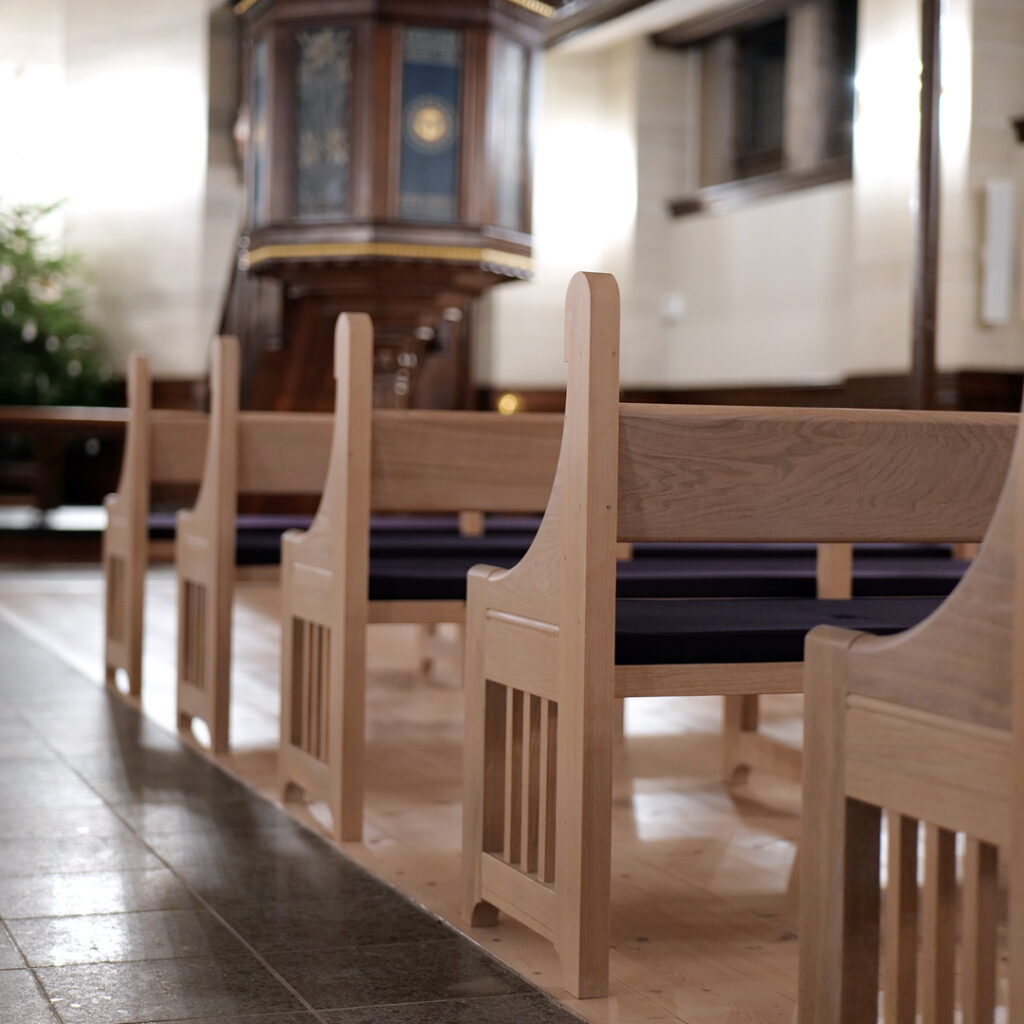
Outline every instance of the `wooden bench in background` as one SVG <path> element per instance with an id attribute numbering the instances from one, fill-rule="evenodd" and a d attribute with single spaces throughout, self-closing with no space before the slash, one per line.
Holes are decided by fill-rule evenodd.
<path id="1" fill-rule="evenodd" d="M 282 551 L 283 632 L 280 779 L 286 797 L 297 790 L 329 804 L 336 838 L 356 840 L 362 833 L 366 670 L 366 629 L 369 623 L 426 623 L 461 622 L 465 615 L 463 598 L 369 599 L 369 525 L 371 512 L 537 512 L 545 507 L 553 478 L 562 421 L 561 415 L 539 414 L 505 417 L 495 413 L 372 410 L 372 325 L 363 314 L 339 318 L 336 343 L 336 408 L 329 474 L 317 515 L 308 531 L 286 534 Z"/>
<path id="2" fill-rule="evenodd" d="M 128 423 L 122 467 L 117 492 L 105 499 L 108 522 L 102 541 L 102 564 L 105 587 L 104 672 L 107 685 L 116 688 L 118 670 L 125 672 L 129 696 L 140 698 L 143 682 L 143 659 L 145 580 L 148 563 L 148 521 L 151 485 L 160 483 L 196 485 L 201 477 L 209 420 L 204 414 L 152 409 L 149 367 L 145 356 L 133 354 L 128 366 Z"/>

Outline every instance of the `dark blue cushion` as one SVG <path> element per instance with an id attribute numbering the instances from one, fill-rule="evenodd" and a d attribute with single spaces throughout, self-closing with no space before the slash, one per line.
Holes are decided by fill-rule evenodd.
<path id="1" fill-rule="evenodd" d="M 619 600 L 616 606 L 616 663 L 626 665 L 785 662 L 802 661 L 805 635 L 815 626 L 826 624 L 881 634 L 900 632 L 920 622 L 939 606 L 941 598 L 866 598 L 843 601 L 823 601 L 806 599 L 758 600 Z"/>
<path id="2" fill-rule="evenodd" d="M 694 557 L 703 558 L 711 557 L 722 558 L 776 557 L 815 556 L 818 545 L 811 543 L 721 543 L 715 542 L 699 543 L 639 542 L 633 545 L 634 558 Z M 874 543 L 854 545 L 857 558 L 884 557 L 902 557 L 950 558 L 951 554 L 951 545 L 937 544 Z"/>
<path id="3" fill-rule="evenodd" d="M 718 557 L 640 558 L 618 563 L 618 598 L 653 598 L 816 597 L 816 565 L 813 555 L 784 557 L 759 555 L 742 559 L 730 556 Z M 859 557 L 854 562 L 854 595 L 858 597 L 909 596 L 945 596 L 958 582 L 969 563 L 945 557 L 927 558 Z"/>

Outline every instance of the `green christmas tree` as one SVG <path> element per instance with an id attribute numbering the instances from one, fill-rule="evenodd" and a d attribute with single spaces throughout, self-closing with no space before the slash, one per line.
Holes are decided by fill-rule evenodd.
<path id="1" fill-rule="evenodd" d="M 57 207 L 53 205 L 0 206 L 0 405 L 100 405 L 108 395 L 112 370 L 85 315 L 85 292 L 78 275 L 79 257 L 59 251 L 40 231 L 40 223 Z"/>

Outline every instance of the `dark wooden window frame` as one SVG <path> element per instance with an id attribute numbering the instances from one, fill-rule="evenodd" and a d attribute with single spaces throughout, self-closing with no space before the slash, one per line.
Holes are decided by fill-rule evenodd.
<path id="1" fill-rule="evenodd" d="M 700 158 L 698 187 L 688 194 L 668 201 L 668 212 L 673 216 L 724 212 L 761 199 L 852 178 L 851 142 L 852 102 L 842 95 L 844 74 L 852 74 L 852 50 L 848 52 L 849 66 L 842 65 L 838 32 L 852 32 L 848 20 L 851 5 L 844 0 L 744 0 L 654 34 L 652 41 L 658 46 L 701 51 L 699 118 Z M 739 35 L 746 30 L 783 18 L 788 19 L 787 74 L 783 166 L 765 173 L 744 175 L 739 166 L 736 139 L 738 75 L 734 64 Z"/>

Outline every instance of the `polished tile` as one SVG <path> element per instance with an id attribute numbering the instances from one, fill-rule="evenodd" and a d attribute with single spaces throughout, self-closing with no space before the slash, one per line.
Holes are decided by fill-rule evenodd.
<path id="1" fill-rule="evenodd" d="M 372 1024 L 559 1024 L 570 1019 L 513 973 L 354 863 L 324 838 L 304 828 L 171 735 L 151 726 L 132 707 L 89 684 L 22 639 L 22 656 L 0 666 L 0 744 L 9 754 L 0 758 L 0 1024 Z"/>
<path id="2" fill-rule="evenodd" d="M 180 833 L 229 829 L 278 827 L 285 820 L 280 810 L 268 802 L 247 794 L 241 799 L 214 803 L 200 799 L 170 803 L 135 803 L 113 804 L 113 811 L 141 836 L 146 838 L 167 833 Z"/>
<path id="3" fill-rule="evenodd" d="M 146 1020 L 178 1020 L 208 1016 L 241 1016 L 302 1009 L 302 1004 L 257 961 L 250 956 L 222 956 L 141 962 L 109 963 L 37 969 L 37 976 L 66 1024 L 124 1024 Z"/>
<path id="4" fill-rule="evenodd" d="M 40 990 L 32 974 L 27 970 L 0 971 L 0 1024 L 57 1024 L 57 1018 L 53 1013 L 49 1003 Z"/>
<path id="5" fill-rule="evenodd" d="M 151 870 L 40 875 L 29 877 L 0 878 L 0 917 L 10 920 L 19 918 L 116 913 L 131 911 L 189 908 L 196 902 L 181 882 L 166 868 Z"/>
<path id="6" fill-rule="evenodd" d="M 231 904 L 219 908 L 225 919 L 242 937 L 261 953 L 331 949 L 349 946 L 412 942 L 450 938 L 452 933 L 438 919 L 414 906 L 397 893 L 382 886 L 375 885 L 338 899 L 285 903 L 263 903 Z"/>
<path id="7" fill-rule="evenodd" d="M 44 776 L 25 772 L 19 778 L 11 777 L 0 781 L 0 808 L 45 807 L 73 807 L 102 806 L 102 799 L 86 782 L 59 772 L 52 781 L 46 781 Z"/>
<path id="8" fill-rule="evenodd" d="M 270 954 L 267 961 L 316 1009 L 337 1009 L 360 1006 L 511 994 L 529 990 L 529 986 L 510 971 L 464 940 L 453 940 L 394 945 L 357 947 L 315 952 Z"/>
<path id="9" fill-rule="evenodd" d="M 341 860 L 336 850 L 310 831 L 279 818 L 276 826 L 261 828 L 226 828 L 196 832 L 156 834 L 148 836 L 146 842 L 172 867 L 230 862 L 249 859 L 276 863 L 309 863 L 324 860 Z"/>
<path id="10" fill-rule="evenodd" d="M 38 918 L 8 921 L 8 926 L 31 967 L 54 966 L 115 961 L 151 960 L 210 955 L 241 954 L 246 949 L 210 912 L 202 909 L 184 909 L 52 918 Z"/>
<path id="11" fill-rule="evenodd" d="M 531 994 L 376 1006 L 329 1012 L 321 1015 L 324 1024 L 525 1024 L 576 1024 L 580 1019 L 541 994 Z"/>
<path id="12" fill-rule="evenodd" d="M 0 924 L 0 971 L 22 968 L 26 966 L 25 962 L 12 942 L 10 937 Z"/>
<path id="13" fill-rule="evenodd" d="M 160 860 L 136 837 L 128 833 L 123 835 L 81 835 L 51 838 L 0 840 L 0 877 L 134 870 L 161 867 Z"/>
<path id="14" fill-rule="evenodd" d="M 129 836 L 130 829 L 113 810 L 105 806 L 85 807 L 32 807 L 0 808 L 0 835 L 5 839 L 29 839 L 58 838 L 91 835 L 98 836 Z M 0 775 L 4 771 L 0 765 Z"/>
<path id="15" fill-rule="evenodd" d="M 341 858 L 325 857 L 281 861 L 248 859 L 240 862 L 218 861 L 196 864 L 183 864 L 175 869 L 190 888 L 216 907 L 236 903 L 285 902 L 322 899 L 326 895 L 337 897 L 364 890 L 373 882 L 362 870 Z"/>
<path id="16" fill-rule="evenodd" d="M 287 1013 L 277 1014 L 239 1017 L 197 1018 L 173 1022 L 173 1024 L 321 1024 L 317 1017 L 310 1013 Z M 168 1024 L 163 1021 L 146 1021 L 139 1024 Z"/>

